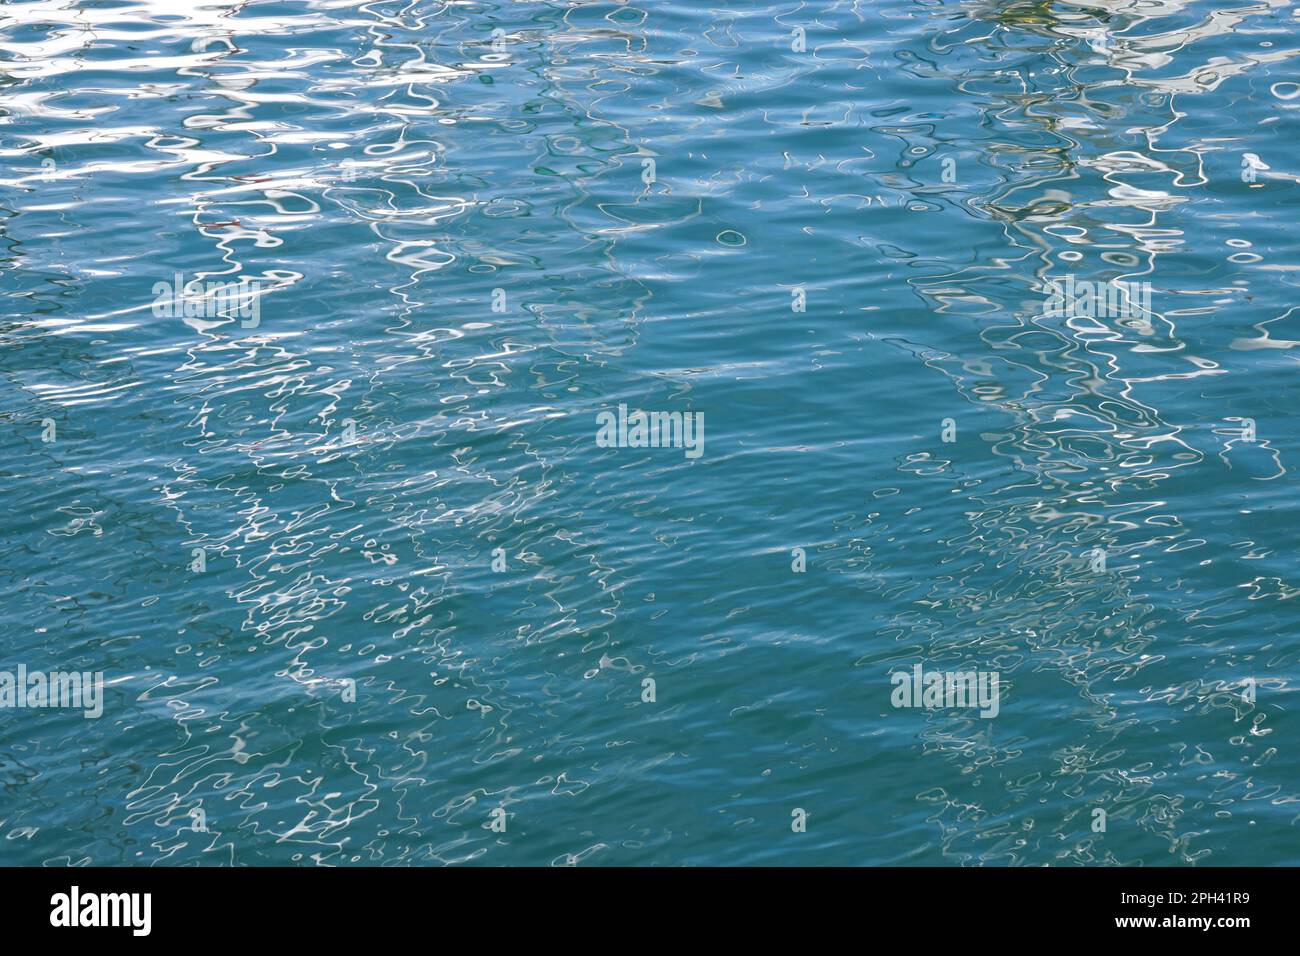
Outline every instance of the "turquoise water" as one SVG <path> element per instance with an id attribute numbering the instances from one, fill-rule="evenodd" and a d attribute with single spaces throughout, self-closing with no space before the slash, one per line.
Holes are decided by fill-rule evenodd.
<path id="1" fill-rule="evenodd" d="M 31 865 L 482 864 L 1222 865 L 1300 863 L 1297 710 L 1296 426 L 1298 18 L 1283 2 L 850 2 L 808 4 L 312 2 L 52 2 L 0 8 L 0 218 L 3 669 L 103 672 L 102 716 L 66 709 L 0 709 L 0 862 Z M 915 668 L 999 675 L 997 716 L 961 707 L 895 707 L 893 677 Z M 598 416 L 622 405 L 700 423 L 695 450 L 598 441 Z M 241 283 L 248 296 L 190 315 L 166 307 L 179 284 Z M 1125 295 L 1049 301 L 1068 279 Z"/>

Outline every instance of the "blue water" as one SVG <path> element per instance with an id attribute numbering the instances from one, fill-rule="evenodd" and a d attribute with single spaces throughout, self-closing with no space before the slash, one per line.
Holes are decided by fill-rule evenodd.
<path id="1" fill-rule="evenodd" d="M 0 7 L 0 427 L 2 670 L 103 672 L 103 715 L 66 708 L 0 708 L 0 863 L 40 865 L 754 865 L 1206 865 L 1299 863 L 1297 427 L 1300 19 L 1287 3 L 910 0 L 810 4 L 46 1 Z M 924 671 L 998 673 L 999 711 L 894 706 L 892 675 Z M 598 415 L 619 407 L 703 416 L 701 452 L 597 442 Z M 257 316 L 160 313 L 154 288 L 181 281 L 249 283 Z M 1147 290 L 1150 310 L 1102 317 L 1046 304 L 1051 278 Z"/>

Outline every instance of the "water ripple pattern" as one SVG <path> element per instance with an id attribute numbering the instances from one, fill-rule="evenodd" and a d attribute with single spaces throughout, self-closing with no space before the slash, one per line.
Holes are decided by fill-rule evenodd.
<path id="1" fill-rule="evenodd" d="M 34 865 L 1199 865 L 1300 864 L 1300 755 L 1297 751 L 1297 510 L 1300 212 L 1300 13 L 1283 1 L 826 0 L 818 3 L 22 0 L 0 6 L 0 595 L 0 863 Z M 33 704 L 35 673 L 102 674 L 101 711 Z M 923 698 L 924 674 L 997 676 L 995 711 Z"/>

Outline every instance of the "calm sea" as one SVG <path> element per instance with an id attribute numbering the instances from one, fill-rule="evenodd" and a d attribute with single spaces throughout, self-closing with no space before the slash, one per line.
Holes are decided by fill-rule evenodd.
<path id="1" fill-rule="evenodd" d="M 44 0 L 0 7 L 0 648 L 0 863 L 40 865 L 710 865 L 1204 865 L 1300 863 L 1297 519 L 1300 20 L 1289 3 L 949 0 L 789 3 Z"/>

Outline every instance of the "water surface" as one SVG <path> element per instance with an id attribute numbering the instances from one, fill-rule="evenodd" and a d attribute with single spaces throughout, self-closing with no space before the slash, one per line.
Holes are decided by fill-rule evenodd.
<path id="1" fill-rule="evenodd" d="M 486 864 L 1214 865 L 1298 863 L 1296 457 L 1297 239 L 1297 16 L 1285 3 L 890 0 L 809 3 L 45 2 L 0 7 L 0 452 L 3 667 L 104 672 L 104 716 L 61 710 L 0 710 L 0 862 L 31 865 Z M 916 666 L 1000 674 L 1000 713 L 891 706 L 891 675 Z M 704 449 L 600 447 L 596 415 L 618 407 L 704 414 Z M 258 316 L 157 316 L 154 288 L 182 280 L 259 283 Z M 1151 312 L 1121 317 L 1047 314 L 1045 282 L 1147 283 Z"/>

